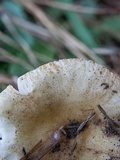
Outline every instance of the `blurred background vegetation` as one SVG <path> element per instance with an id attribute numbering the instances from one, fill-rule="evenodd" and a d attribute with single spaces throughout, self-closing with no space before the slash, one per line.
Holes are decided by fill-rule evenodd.
<path id="1" fill-rule="evenodd" d="M 1 92 L 8 84 L 12 84 L 16 88 L 17 77 L 35 68 L 48 62 L 60 59 L 67 58 L 82 58 L 87 60 L 89 59 L 94 61 L 100 64 L 104 65 L 114 72 L 120 75 L 120 1 L 118 0 L 53 0 L 0 0 L 0 90 Z"/>

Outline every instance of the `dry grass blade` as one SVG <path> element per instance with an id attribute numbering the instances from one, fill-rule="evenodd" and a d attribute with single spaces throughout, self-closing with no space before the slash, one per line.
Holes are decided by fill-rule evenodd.
<path id="1" fill-rule="evenodd" d="M 34 68 L 30 65 L 26 63 L 28 62 L 26 62 L 23 60 L 22 60 L 19 58 L 13 55 L 7 51 L 2 48 L 0 48 L 0 58 L 2 58 L 3 60 L 3 57 L 5 62 L 7 59 L 7 62 L 13 62 L 18 64 L 24 67 L 28 70 L 32 70 Z"/>
<path id="2" fill-rule="evenodd" d="M 37 64 L 38 63 L 36 58 L 29 45 L 19 34 L 14 26 L 11 21 L 8 15 L 4 12 L 2 15 L 2 21 L 8 30 L 14 38 L 16 41 L 25 52 L 30 62 L 33 66 L 36 66 Z"/>
<path id="3" fill-rule="evenodd" d="M 0 30 L 0 41 L 1 41 L 17 49 L 18 47 L 19 49 L 19 47 L 16 42 L 17 41 L 15 41 L 11 38 L 2 32 Z"/>
<path id="4" fill-rule="evenodd" d="M 11 16 L 10 17 L 11 21 L 16 25 L 23 28 L 31 33 L 36 36 L 39 35 L 39 37 L 40 37 L 46 40 L 46 39 L 50 39 L 52 35 L 51 34 L 48 30 L 40 26 L 39 26 L 27 21 L 17 17 Z"/>
<path id="5" fill-rule="evenodd" d="M 104 27 L 103 30 L 104 30 L 108 33 L 113 37 L 116 38 L 120 43 L 120 33 L 117 31 L 113 29 L 110 29 L 106 27 Z"/>
<path id="6" fill-rule="evenodd" d="M 64 51 L 62 49 L 62 45 L 61 47 L 60 41 L 58 41 L 54 35 L 53 37 L 53 34 L 46 29 L 42 27 L 27 21 L 23 20 L 23 19 L 12 16 L 10 16 L 13 23 L 19 27 L 21 27 L 28 31 L 35 36 L 41 39 L 46 41 L 48 43 L 52 44 L 57 51 L 56 52 L 58 53 L 55 53 L 59 56 L 58 57 L 62 58 L 66 58 L 66 57 L 63 53 Z M 53 58 L 50 58 L 42 54 L 40 54 L 40 57 L 38 53 L 34 52 L 36 54 L 37 58 L 41 60 L 42 59 L 44 59 L 44 62 L 54 60 Z"/>
<path id="7" fill-rule="evenodd" d="M 5 84 L 9 85 L 7 84 L 9 84 L 13 86 L 13 87 L 17 89 L 17 79 L 16 81 L 17 77 L 10 77 L 4 74 L 0 74 L 0 83 Z"/>
<path id="8" fill-rule="evenodd" d="M 95 8 L 85 7 L 80 5 L 70 4 L 63 2 L 65 3 L 61 2 L 50 1 L 36 0 L 31 0 L 34 2 L 41 5 L 46 6 L 47 6 L 63 10 L 76 12 L 80 13 L 93 14 L 100 14 L 98 15 L 103 14 L 107 14 L 109 13 L 114 14 L 118 12 L 119 11 L 114 10 L 116 9 L 113 9 L 109 8 L 111 9 L 105 8 Z"/>
<path id="9" fill-rule="evenodd" d="M 45 64 L 45 62 L 54 61 L 55 59 L 47 56 L 39 52 L 34 51 L 34 53 L 37 59 L 44 62 Z M 39 64 L 40 66 L 40 63 Z"/>
<path id="10" fill-rule="evenodd" d="M 103 55 L 112 55 L 116 54 L 120 52 L 120 49 L 116 47 L 117 48 L 111 47 L 109 48 L 95 48 L 93 49 L 96 54 Z"/>
<path id="11" fill-rule="evenodd" d="M 16 49 L 20 49 L 18 50 L 22 49 L 20 47 L 16 42 L 17 41 L 15 41 L 11 38 L 7 36 L 7 35 L 2 32 L 0 32 L 0 41 L 1 41 L 11 46 Z M 34 52 L 34 53 L 37 59 L 41 61 L 48 62 L 54 60 L 54 59 L 47 56 L 39 52 L 39 53 L 35 51 Z"/>
<path id="12" fill-rule="evenodd" d="M 101 64 L 104 64 L 104 61 L 99 57 L 91 50 L 85 45 L 72 35 L 67 31 L 55 24 L 50 21 L 42 10 L 33 3 L 31 2 L 33 1 L 29 1 L 29 4 L 27 0 L 23 1 L 24 0 L 20 0 L 20 1 L 25 7 L 26 8 L 35 16 L 37 17 L 39 21 L 43 23 L 44 26 L 50 30 L 53 34 L 54 35 L 55 35 L 60 39 L 62 44 L 66 46 L 65 47 L 69 49 L 69 51 L 71 47 L 70 47 L 72 44 L 73 48 L 74 48 L 78 49 L 79 53 L 78 52 L 74 52 L 75 56 L 79 58 L 81 58 L 81 52 L 88 56 L 91 59 Z M 83 58 L 83 55 L 82 56 Z"/>

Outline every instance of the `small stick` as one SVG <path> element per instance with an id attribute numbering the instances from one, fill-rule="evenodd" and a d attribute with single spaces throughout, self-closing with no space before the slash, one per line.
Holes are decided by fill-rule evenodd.
<path id="1" fill-rule="evenodd" d="M 74 151 L 77 144 L 77 140 L 79 132 L 83 129 L 86 125 L 95 115 L 95 113 L 93 113 L 87 117 L 86 120 L 81 123 L 77 130 L 77 136 L 75 138 L 72 148 L 70 156 L 70 160 L 74 159 L 73 158 L 72 156 Z"/>
<path id="2" fill-rule="evenodd" d="M 56 130 L 52 136 L 52 138 L 47 141 L 46 141 L 42 146 L 41 141 L 29 152 L 23 157 L 19 160 L 39 160 L 50 151 L 57 145 L 55 144 L 57 144 L 63 141 L 65 137 L 63 131 L 62 132 L 63 128 L 64 127 L 60 127 L 57 131 Z"/>
<path id="3" fill-rule="evenodd" d="M 97 106 L 98 108 L 101 112 L 107 119 L 110 127 L 116 134 L 120 135 L 120 125 L 113 121 L 107 114 L 103 108 L 99 105 Z"/>
<path id="4" fill-rule="evenodd" d="M 95 116 L 95 112 L 93 113 L 87 117 L 85 121 L 82 122 L 77 131 L 77 134 L 81 131 L 88 122 Z"/>

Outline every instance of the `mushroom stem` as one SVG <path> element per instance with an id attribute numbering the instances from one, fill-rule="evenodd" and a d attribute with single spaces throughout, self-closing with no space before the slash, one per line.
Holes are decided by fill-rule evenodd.
<path id="1" fill-rule="evenodd" d="M 56 145 L 64 141 L 66 138 L 71 139 L 72 137 L 72 135 L 68 138 L 68 135 L 71 128 L 71 125 L 69 124 L 62 126 L 57 130 L 53 133 L 52 138 L 48 139 L 45 143 L 42 144 L 42 141 L 41 141 L 29 152 L 23 157 L 19 160 L 39 160 L 50 151 L 54 149 Z M 80 124 L 76 129 L 76 126 L 73 126 L 76 130 L 75 143 L 72 145 L 76 146 L 77 142 L 76 141 L 77 136 L 80 132 L 93 117 L 94 117 L 95 113 L 93 113 L 89 115 L 86 119 L 86 120 L 81 123 Z M 74 146 L 74 148 L 71 153 L 73 153 L 73 152 L 75 148 Z"/>

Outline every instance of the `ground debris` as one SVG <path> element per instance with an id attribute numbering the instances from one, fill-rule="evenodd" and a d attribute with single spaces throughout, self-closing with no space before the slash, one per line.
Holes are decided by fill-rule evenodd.
<path id="1" fill-rule="evenodd" d="M 56 144 L 54 148 L 52 150 L 53 154 L 55 152 L 59 152 L 60 150 L 60 143 L 59 143 L 57 144 Z"/>
<path id="2" fill-rule="evenodd" d="M 107 83 L 102 83 L 101 86 L 105 86 L 104 89 L 104 90 L 109 88 L 109 84 Z"/>
<path id="3" fill-rule="evenodd" d="M 76 137 L 77 133 L 77 130 L 81 123 L 75 120 L 71 121 L 64 127 L 65 133 L 66 131 L 66 136 L 68 139 Z"/>
<path id="4" fill-rule="evenodd" d="M 27 155 L 26 151 L 25 146 L 24 148 L 23 146 L 22 151 L 25 157 L 26 153 Z"/>
<path id="5" fill-rule="evenodd" d="M 120 125 L 111 119 L 107 114 L 103 108 L 99 105 L 97 106 L 101 113 L 106 117 L 108 122 L 108 126 L 106 128 L 107 133 L 112 133 L 113 134 L 120 135 Z"/>
<path id="6" fill-rule="evenodd" d="M 90 114 L 86 119 L 84 119 L 86 120 L 81 123 L 80 124 L 76 131 L 76 136 L 73 144 L 72 147 L 70 155 L 70 159 L 68 160 L 73 160 L 73 153 L 75 149 L 76 148 L 78 135 L 80 132 L 86 125 L 95 115 L 95 113 Z"/>

